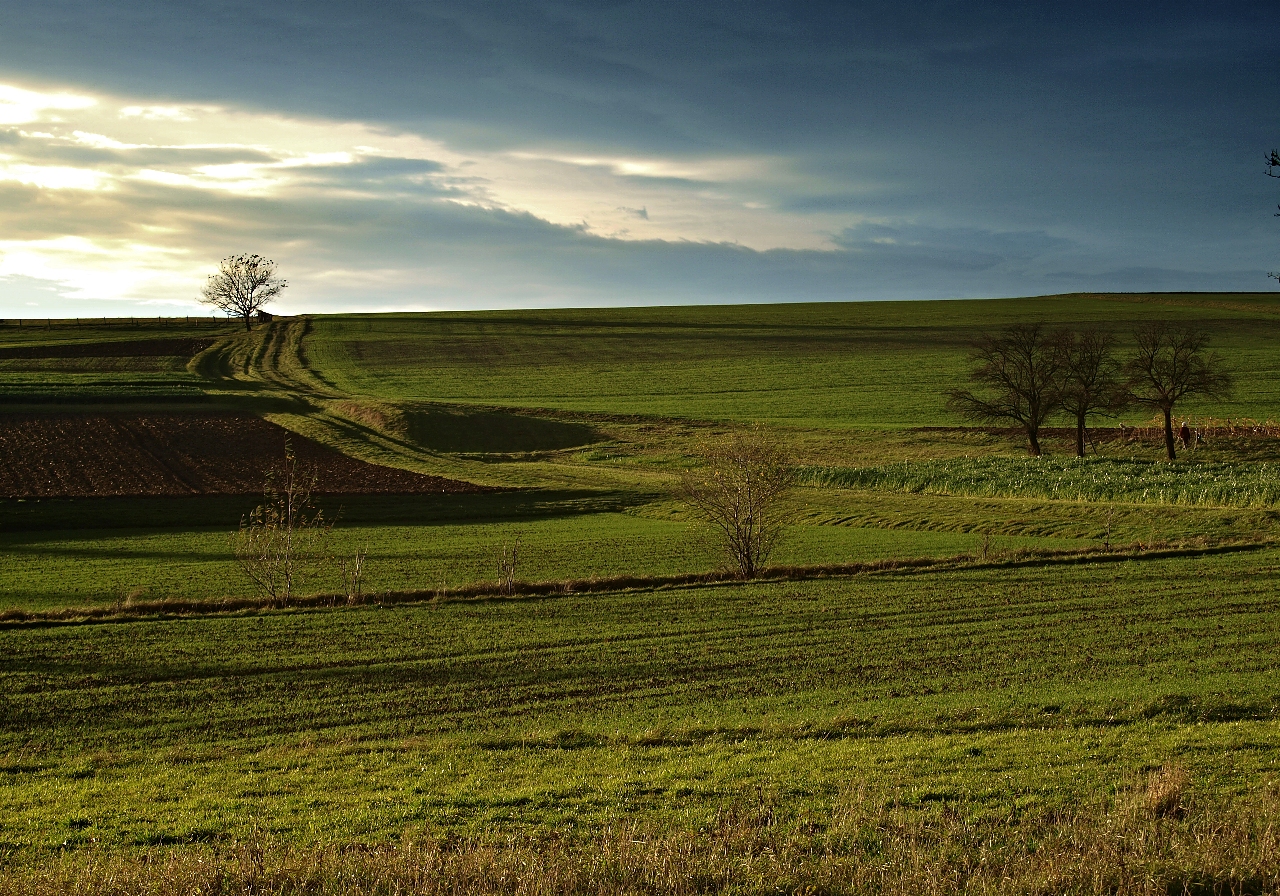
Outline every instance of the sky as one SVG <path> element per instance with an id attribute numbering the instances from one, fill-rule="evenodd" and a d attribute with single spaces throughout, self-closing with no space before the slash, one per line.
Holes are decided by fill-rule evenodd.
<path id="1" fill-rule="evenodd" d="M 279 313 L 1017 296 L 1071 291 L 1274 290 L 1266 272 L 1280 268 L 1280 188 L 1264 175 L 1264 156 L 1280 144 L 1280 65 L 1274 17 L 1265 4 L 677 2 L 586 0 L 311 2 L 212 0 L 7 0 L 0 14 L 0 317 L 200 314 L 199 290 L 224 256 L 251 251 L 274 259 L 289 285 L 274 307 Z"/>

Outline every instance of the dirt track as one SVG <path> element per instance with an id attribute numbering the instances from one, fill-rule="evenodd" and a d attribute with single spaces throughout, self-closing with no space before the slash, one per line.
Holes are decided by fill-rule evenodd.
<path id="1" fill-rule="evenodd" d="M 419 494 L 488 491 L 473 484 L 371 464 L 343 455 L 252 415 L 226 414 L 0 414 L 0 498 L 225 494 L 261 494 L 265 471 L 281 462 L 287 435 L 299 460 L 318 471 L 318 494 Z"/>

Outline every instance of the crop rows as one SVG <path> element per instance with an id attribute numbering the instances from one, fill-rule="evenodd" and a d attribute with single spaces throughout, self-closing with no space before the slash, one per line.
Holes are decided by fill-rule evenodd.
<path id="1" fill-rule="evenodd" d="M 1268 508 L 1280 503 L 1280 465 L 1269 463 L 1167 463 L 1113 458 L 1019 458 L 994 456 L 990 457 L 894 463 L 870 467 L 852 468 L 814 466 L 803 469 L 802 480 L 807 484 L 824 487 L 877 489 L 928 494 L 988 497 L 1026 497 L 1058 500 Z"/>
<path id="2" fill-rule="evenodd" d="M 0 630 L 0 782 L 7 787 L 0 823 L 10 849 L 55 849 L 64 842 L 103 847 L 244 837 L 258 822 L 293 842 L 394 837 L 408 830 L 502 837 L 515 830 L 573 831 L 621 817 L 703 825 L 727 802 L 766 792 L 786 795 L 789 810 L 823 820 L 831 796 L 863 781 L 914 803 L 967 801 L 966 810 L 1006 814 L 1019 805 L 1074 805 L 1103 797 L 1124 776 L 1182 755 L 1198 780 L 1225 793 L 1267 771 L 1277 748 L 1276 572 L 1239 575 L 1276 559 L 1271 552 L 1121 564 L 868 576 L 831 582 L 787 582 L 468 603 L 443 603 Z M 1241 738 L 1256 746 L 1232 753 Z"/>

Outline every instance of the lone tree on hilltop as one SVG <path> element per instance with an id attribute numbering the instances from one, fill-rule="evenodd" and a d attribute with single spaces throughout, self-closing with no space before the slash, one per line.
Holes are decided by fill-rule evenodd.
<path id="1" fill-rule="evenodd" d="M 1039 430 L 1060 402 L 1057 379 L 1059 360 L 1052 341 L 1040 323 L 1014 325 L 995 335 L 987 334 L 979 338 L 969 359 L 975 365 L 969 377 L 976 384 L 985 388 L 989 397 L 977 395 L 968 390 L 955 390 L 949 394 L 948 407 L 971 420 L 990 423 L 1012 421 L 1025 429 L 1030 456 L 1040 457 Z"/>
<path id="2" fill-rule="evenodd" d="M 1057 384 L 1060 407 L 1076 421 L 1076 449 L 1078 457 L 1085 457 L 1086 419 L 1090 413 L 1110 414 L 1124 406 L 1130 400 L 1122 378 L 1120 364 L 1113 355 L 1114 336 L 1099 329 L 1091 327 L 1079 331 L 1061 330 L 1054 334 L 1052 341 L 1058 375 Z"/>
<path id="3" fill-rule="evenodd" d="M 716 530 L 731 561 L 742 578 L 751 578 L 761 569 L 778 541 L 789 516 L 785 499 L 794 483 L 795 473 L 789 458 L 764 437 L 759 428 L 734 434 L 724 441 L 704 446 L 700 453 L 703 464 L 699 469 L 686 471 L 681 480 L 681 493 L 685 501 Z"/>
<path id="4" fill-rule="evenodd" d="M 1123 368 L 1128 377 L 1127 388 L 1132 401 L 1158 408 L 1163 414 L 1165 444 L 1168 460 L 1176 459 L 1172 421 L 1172 412 L 1177 402 L 1188 397 L 1226 398 L 1233 388 L 1233 377 L 1226 371 L 1219 355 L 1207 351 L 1209 337 L 1207 333 L 1182 326 L 1172 326 L 1163 322 L 1151 322 L 1138 327 L 1134 334 L 1137 345 L 1136 353 Z"/>
<path id="5" fill-rule="evenodd" d="M 256 254 L 243 254 L 225 257 L 220 264 L 219 273 L 210 276 L 202 292 L 201 302 L 213 306 L 226 313 L 242 316 L 247 330 L 251 328 L 251 318 L 269 301 L 277 296 L 287 285 L 286 281 L 276 277 L 276 266 L 274 262 Z"/>

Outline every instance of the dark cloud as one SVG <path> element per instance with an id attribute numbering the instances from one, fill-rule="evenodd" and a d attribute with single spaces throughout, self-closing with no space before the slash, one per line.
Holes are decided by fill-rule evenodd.
<path id="1" fill-rule="evenodd" d="M 34 238 L 81 230 L 126 244 L 156 222 L 182 228 L 175 244 L 197 246 L 206 265 L 234 252 L 257 250 L 276 259 L 293 284 L 286 301 L 293 310 L 338 310 L 352 307 L 352 288 L 366 292 L 371 307 L 486 307 L 618 305 L 664 303 L 956 298 L 1098 290 L 1252 288 L 1257 271 L 1207 272 L 1176 268 L 1108 266 L 1085 273 L 1054 266 L 1058 258 L 1076 247 L 1043 234 L 861 226 L 842 233 L 839 250 L 755 250 L 728 243 L 611 239 L 574 227 L 557 226 L 528 214 L 434 200 L 389 204 L 380 198 L 330 198 L 312 193 L 289 203 L 217 193 L 186 209 L 178 206 L 187 191 L 153 184 L 133 184 L 112 194 L 81 194 L 81 202 L 67 200 L 40 233 L 17 234 Z M 0 200 L 18 222 L 24 219 L 21 190 L 10 189 Z M 0 289 L 10 316 L 18 312 L 15 292 L 7 282 Z M 92 301 L 66 303 L 64 313 L 94 314 Z M 377 273 L 356 287 L 340 275 L 349 271 Z M 31 280 L 19 292 L 30 299 L 38 282 Z M 43 201 L 37 190 L 24 192 L 27 203 Z"/>
<path id="2" fill-rule="evenodd" d="M 990 3 L 576 2 L 569 0 L 348 3 L 218 0 L 197 7 L 172 0 L 17 0 L 7 5 L 0 35 L 0 75 L 133 94 L 149 102 L 210 103 L 371 124 L 438 137 L 454 149 L 769 159 L 778 177 L 740 188 L 746 199 L 800 216 L 827 215 L 835 248 L 826 252 L 755 252 L 728 244 L 615 241 L 510 212 L 460 207 L 437 201 L 475 187 L 429 161 L 385 158 L 291 171 L 301 185 L 384 193 L 383 202 L 291 197 L 288 204 L 134 184 L 113 198 L 57 197 L 6 187 L 15 204 L 0 211 L 8 233 L 87 233 L 92 225 L 123 233 L 175 223 L 219 247 L 258 238 L 358 268 L 362 263 L 407 271 L 412 262 L 475 279 L 468 301 L 505 301 L 508 296 L 626 297 L 635 301 L 758 298 L 927 297 L 1088 288 L 1262 288 L 1275 255 L 1274 198 L 1260 174 L 1259 154 L 1279 142 L 1274 111 L 1279 75 L 1269 11 L 1257 4 Z M 165 150 L 118 150 L 50 145 L 46 157 L 68 164 L 210 164 L 254 160 L 254 152 Z M 629 182 L 713 193 L 723 188 L 709 179 L 629 178 Z M 6 152 L 20 140 L 0 129 Z"/>
<path id="3" fill-rule="evenodd" d="M 1069 240 L 1053 237 L 1043 231 L 997 232 L 964 227 L 942 228 L 922 225 L 890 226 L 871 223 L 864 223 L 843 231 L 832 239 L 838 245 L 853 252 L 896 253 L 904 259 L 938 257 L 945 253 L 955 258 L 972 257 L 970 264 L 978 266 L 988 262 L 1031 260 L 1074 247 Z"/>

